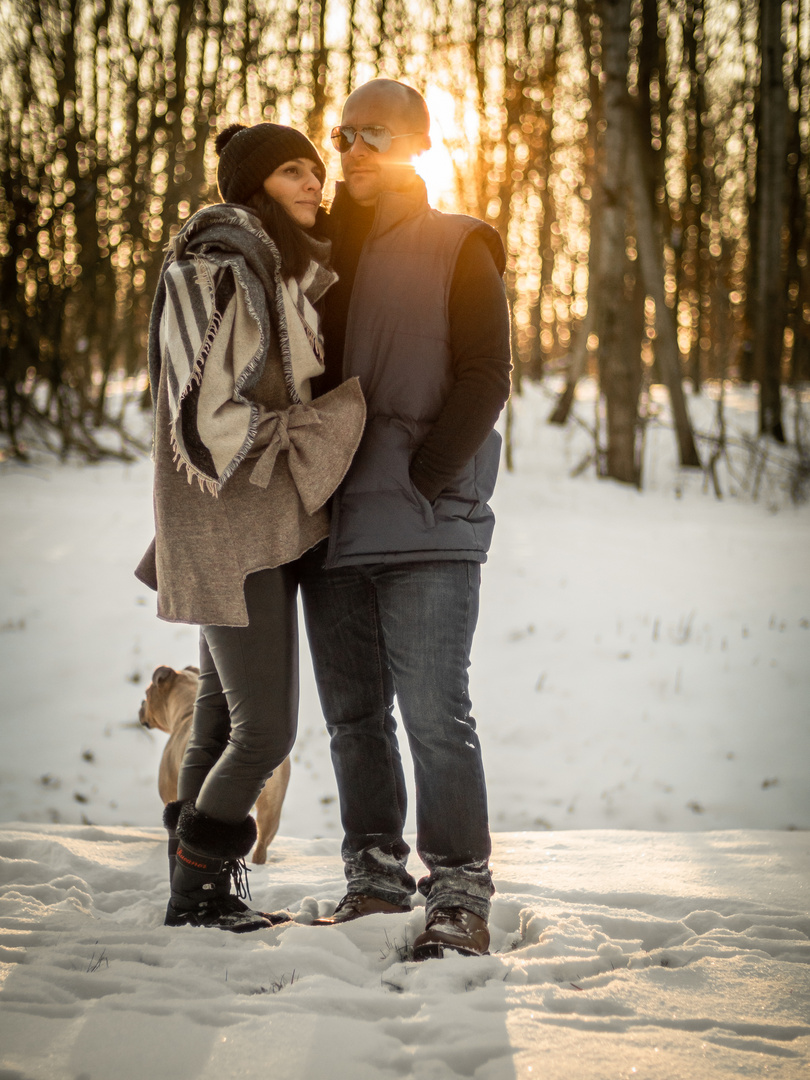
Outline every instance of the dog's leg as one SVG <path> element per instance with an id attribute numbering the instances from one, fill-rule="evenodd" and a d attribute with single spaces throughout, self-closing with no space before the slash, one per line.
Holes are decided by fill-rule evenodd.
<path id="1" fill-rule="evenodd" d="M 190 733 L 190 719 L 180 721 L 179 726 L 172 730 L 163 752 L 159 768 L 158 785 L 159 793 L 164 805 L 175 800 L 177 796 L 177 788 L 179 772 L 183 756 Z"/>
<path id="2" fill-rule="evenodd" d="M 289 756 L 281 764 L 266 783 L 256 802 L 257 840 L 251 860 L 255 864 L 265 864 L 267 848 L 277 833 L 284 797 L 288 786 L 291 769 Z"/>

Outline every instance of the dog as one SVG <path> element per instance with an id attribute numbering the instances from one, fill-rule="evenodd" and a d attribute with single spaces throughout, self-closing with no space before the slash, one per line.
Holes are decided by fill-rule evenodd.
<path id="1" fill-rule="evenodd" d="M 154 671 L 139 712 L 139 723 L 147 729 L 156 728 L 169 734 L 159 767 L 158 790 L 164 805 L 177 799 L 177 785 L 179 770 L 189 737 L 200 669 L 192 666 L 179 670 L 166 666 L 158 666 Z M 255 864 L 265 864 L 268 847 L 277 833 L 283 801 L 290 778 L 291 764 L 288 756 L 265 783 L 256 803 L 257 841 L 250 860 Z"/>

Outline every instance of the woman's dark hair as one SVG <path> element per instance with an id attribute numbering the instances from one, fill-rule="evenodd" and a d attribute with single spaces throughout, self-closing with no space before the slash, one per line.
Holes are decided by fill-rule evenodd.
<path id="1" fill-rule="evenodd" d="M 244 204 L 258 214 L 262 225 L 277 247 L 281 257 L 281 275 L 286 278 L 300 278 L 309 266 L 313 253 L 306 233 L 291 217 L 283 207 L 261 187 Z"/>

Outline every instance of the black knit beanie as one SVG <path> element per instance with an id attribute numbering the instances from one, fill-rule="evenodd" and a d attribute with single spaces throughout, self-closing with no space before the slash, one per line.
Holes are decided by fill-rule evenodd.
<path id="1" fill-rule="evenodd" d="M 321 180 L 325 179 L 325 167 L 315 147 L 306 136 L 293 128 L 268 122 L 248 127 L 238 124 L 229 125 L 216 137 L 215 146 L 218 155 L 217 184 L 223 201 L 244 204 L 263 184 L 266 178 L 285 162 L 303 157 L 315 161 Z"/>

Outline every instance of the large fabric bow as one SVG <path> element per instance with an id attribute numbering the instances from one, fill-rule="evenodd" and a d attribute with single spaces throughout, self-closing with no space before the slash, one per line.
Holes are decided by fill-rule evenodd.
<path id="1" fill-rule="evenodd" d="M 289 409 L 264 414 L 259 436 L 269 441 L 250 474 L 250 482 L 264 490 L 269 485 L 279 454 L 286 451 L 289 470 L 306 512 L 312 514 L 322 506 L 333 493 L 345 475 L 360 439 L 365 421 L 365 402 L 357 379 L 351 379 L 309 404 L 292 405 Z"/>

